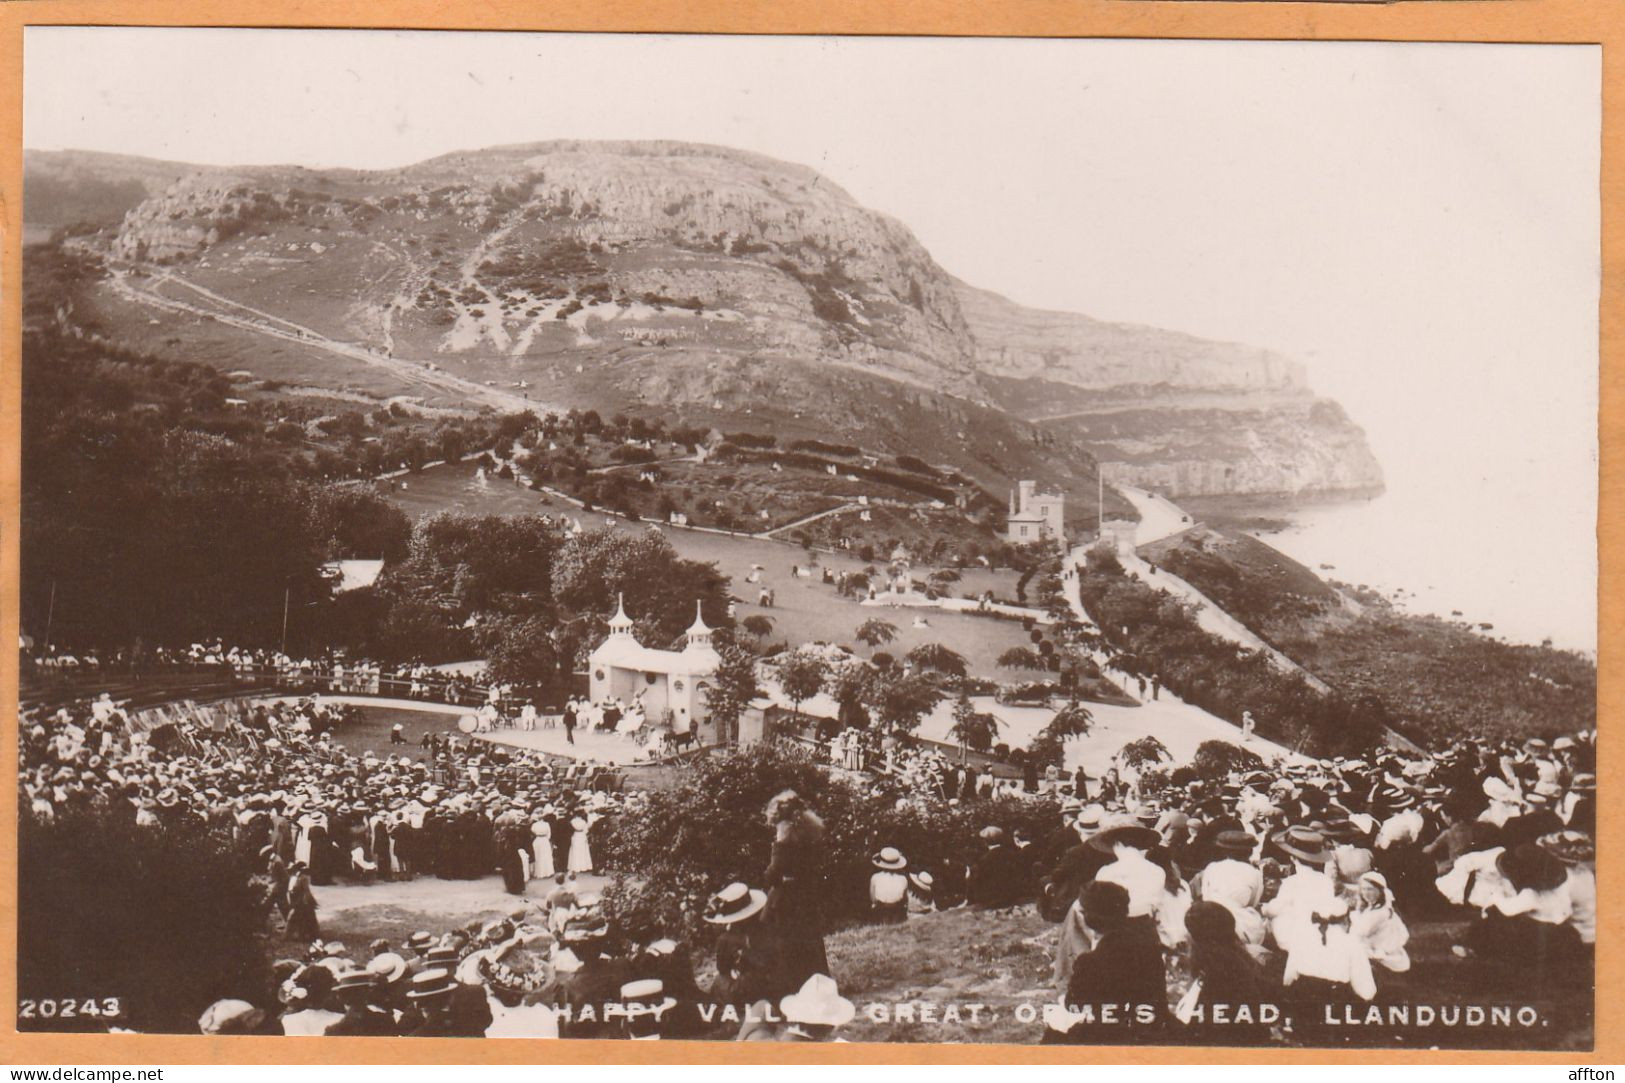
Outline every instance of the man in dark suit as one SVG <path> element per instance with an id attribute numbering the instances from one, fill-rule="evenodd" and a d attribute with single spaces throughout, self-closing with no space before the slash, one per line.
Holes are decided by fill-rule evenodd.
<path id="1" fill-rule="evenodd" d="M 1162 947 L 1153 923 L 1129 920 L 1129 898 L 1127 890 L 1117 883 L 1096 881 L 1084 890 L 1081 903 L 1086 924 L 1100 936 L 1094 948 L 1078 955 L 1073 964 L 1064 1002 L 1069 1011 L 1080 1015 L 1065 1032 L 1047 1031 L 1044 1041 L 1071 1044 L 1120 1044 L 1149 1040 L 1168 1022 L 1166 971 Z"/>
<path id="2" fill-rule="evenodd" d="M 1019 856 L 1005 838 L 1002 829 L 991 826 L 983 829 L 980 835 L 985 848 L 972 865 L 967 884 L 967 900 L 972 906 L 984 909 L 1006 907 L 1021 901 L 1022 885 Z"/>

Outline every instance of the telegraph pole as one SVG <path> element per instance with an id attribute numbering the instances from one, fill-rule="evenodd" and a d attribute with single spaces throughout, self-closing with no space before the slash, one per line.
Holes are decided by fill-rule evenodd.
<path id="1" fill-rule="evenodd" d="M 50 648 L 50 634 L 54 616 L 54 604 L 57 585 L 57 581 L 53 579 L 51 585 L 46 626 L 42 646 L 47 653 Z"/>
<path id="2" fill-rule="evenodd" d="M 1104 497 L 1104 463 L 1097 459 L 1097 480 L 1098 486 L 1097 509 L 1097 539 L 1103 537 Z"/>
<path id="3" fill-rule="evenodd" d="M 282 623 L 281 652 L 285 657 L 286 654 L 286 647 L 291 591 L 291 585 L 285 584 L 284 614 Z"/>

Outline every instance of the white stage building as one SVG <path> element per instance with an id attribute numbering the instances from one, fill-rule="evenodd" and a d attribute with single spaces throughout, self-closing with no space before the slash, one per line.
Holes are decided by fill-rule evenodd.
<path id="1" fill-rule="evenodd" d="M 695 622 L 687 631 L 684 649 L 676 651 L 655 649 L 641 645 L 633 633 L 633 623 L 619 598 L 617 612 L 609 623 L 610 634 L 589 656 L 590 697 L 595 703 L 617 698 L 629 706 L 640 694 L 647 718 L 658 723 L 669 709 L 674 733 L 682 735 L 709 718 L 706 697 L 710 679 L 721 661 L 712 641 L 712 631 L 704 622 L 697 601 Z"/>

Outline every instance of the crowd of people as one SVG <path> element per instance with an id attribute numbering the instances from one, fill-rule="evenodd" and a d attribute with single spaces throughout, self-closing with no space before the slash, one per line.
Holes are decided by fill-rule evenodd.
<path id="1" fill-rule="evenodd" d="M 428 876 L 463 880 L 498 873 L 515 895 L 532 879 L 551 877 L 555 871 L 592 872 L 591 833 L 598 822 L 641 798 L 637 792 L 623 793 L 621 772 L 590 760 L 564 761 L 446 733 L 426 731 L 412 755 L 347 752 L 340 739 L 354 710 L 311 697 L 282 702 L 229 702 L 206 707 L 178 704 L 127 717 L 105 693 L 88 704 L 24 716 L 21 734 L 21 796 L 26 813 L 45 822 L 72 810 L 96 810 L 154 828 L 187 817 L 217 828 L 260 855 L 276 906 L 306 939 L 316 936 L 315 914 L 289 904 L 304 879 L 318 886 Z"/>
<path id="2" fill-rule="evenodd" d="M 479 680 L 473 675 L 439 668 L 420 662 L 397 666 L 332 650 L 296 655 L 264 648 L 241 648 L 216 639 L 182 648 L 142 646 L 105 651 L 92 648 L 79 651 L 50 645 L 22 651 L 24 672 L 38 679 L 75 681 L 111 677 L 146 678 L 179 672 L 228 674 L 244 684 L 269 683 L 293 690 L 337 694 L 389 695 L 481 708 L 490 703 L 498 712 L 503 724 L 511 724 L 524 705 L 511 685 Z"/>
<path id="3" fill-rule="evenodd" d="M 624 791 L 613 769 L 490 744 L 459 733 L 430 733 L 389 753 L 345 750 L 351 710 L 315 697 L 169 706 L 129 716 L 105 694 L 83 704 L 25 711 L 19 738 L 22 813 L 39 821 L 86 809 L 160 829 L 183 819 L 221 833 L 257 857 L 271 931 L 294 950 L 276 964 L 276 985 L 212 1007 L 199 1026 L 221 1032 L 827 1039 L 853 1017 L 823 946 L 823 826 L 813 806 L 794 792 L 779 795 L 766 813 L 774 838 L 770 863 L 749 881 L 717 885 L 702 920 L 716 928 L 715 944 L 687 939 L 679 926 L 630 940 L 584 879 L 595 871 L 594 842 L 645 795 Z M 1504 991 L 1530 1002 L 1587 985 L 1595 937 L 1595 733 L 1514 742 L 1462 741 L 1432 755 L 1384 749 L 1366 760 L 1295 757 L 1212 776 L 1184 767 L 1128 784 L 1079 771 L 1042 780 L 1000 778 L 938 750 L 848 728 L 831 741 L 826 760 L 835 774 L 857 772 L 898 799 L 975 809 L 988 798 L 1023 796 L 1059 813 L 1048 832 L 984 827 L 970 852 L 921 863 L 893 844 L 874 853 L 867 900 L 873 921 L 894 924 L 936 910 L 1033 906 L 1056 928 L 1052 999 L 1044 1011 L 1043 1042 L 1329 1042 L 1348 1038 L 1334 1013 L 1399 1006 L 1410 1012 L 1411 928 L 1422 921 L 1451 928 L 1450 959 L 1476 997 Z M 324 938 L 316 887 L 426 877 L 469 879 L 495 874 L 517 903 L 509 918 L 353 952 Z M 1449 1024 L 1445 1001 L 1428 1021 Z"/>
<path id="4" fill-rule="evenodd" d="M 1462 741 L 1433 756 L 1384 751 L 1371 760 L 1300 760 L 1211 780 L 1174 775 L 1172 788 L 1155 797 L 1135 794 L 1103 806 L 1088 791 L 1071 794 L 1062 805 L 1064 823 L 1036 847 L 1039 909 L 1062 924 L 1055 959 L 1056 1001 L 1044 1040 L 1053 1042 L 1163 1040 L 1171 1026 L 1227 1042 L 1259 1040 L 1281 1030 L 1313 1044 L 1350 1039 L 1350 1013 L 1363 1022 L 1373 1004 L 1384 1024 L 1449 1026 L 1461 1007 L 1445 1003 L 1416 1019 L 1403 977 L 1410 969 L 1410 925 L 1422 921 L 1453 922 L 1452 961 L 1473 997 L 1515 996 L 1527 1003 L 1588 986 L 1596 923 L 1595 834 L 1595 734 L 1519 743 Z M 1135 1006 L 1124 1014 L 1104 1011 L 1111 1004 Z"/>

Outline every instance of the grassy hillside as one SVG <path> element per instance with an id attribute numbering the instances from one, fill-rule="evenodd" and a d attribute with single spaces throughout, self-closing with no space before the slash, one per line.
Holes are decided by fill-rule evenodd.
<path id="1" fill-rule="evenodd" d="M 1253 538 L 1202 528 L 1144 549 L 1146 557 L 1192 583 L 1260 636 L 1339 691 L 1356 700 L 1371 696 L 1385 705 L 1396 729 L 1426 745 L 1458 734 L 1553 735 L 1596 726 L 1596 663 L 1574 652 L 1504 643 L 1480 634 L 1464 623 L 1404 613 L 1376 593 L 1335 590 L 1304 567 Z"/>

